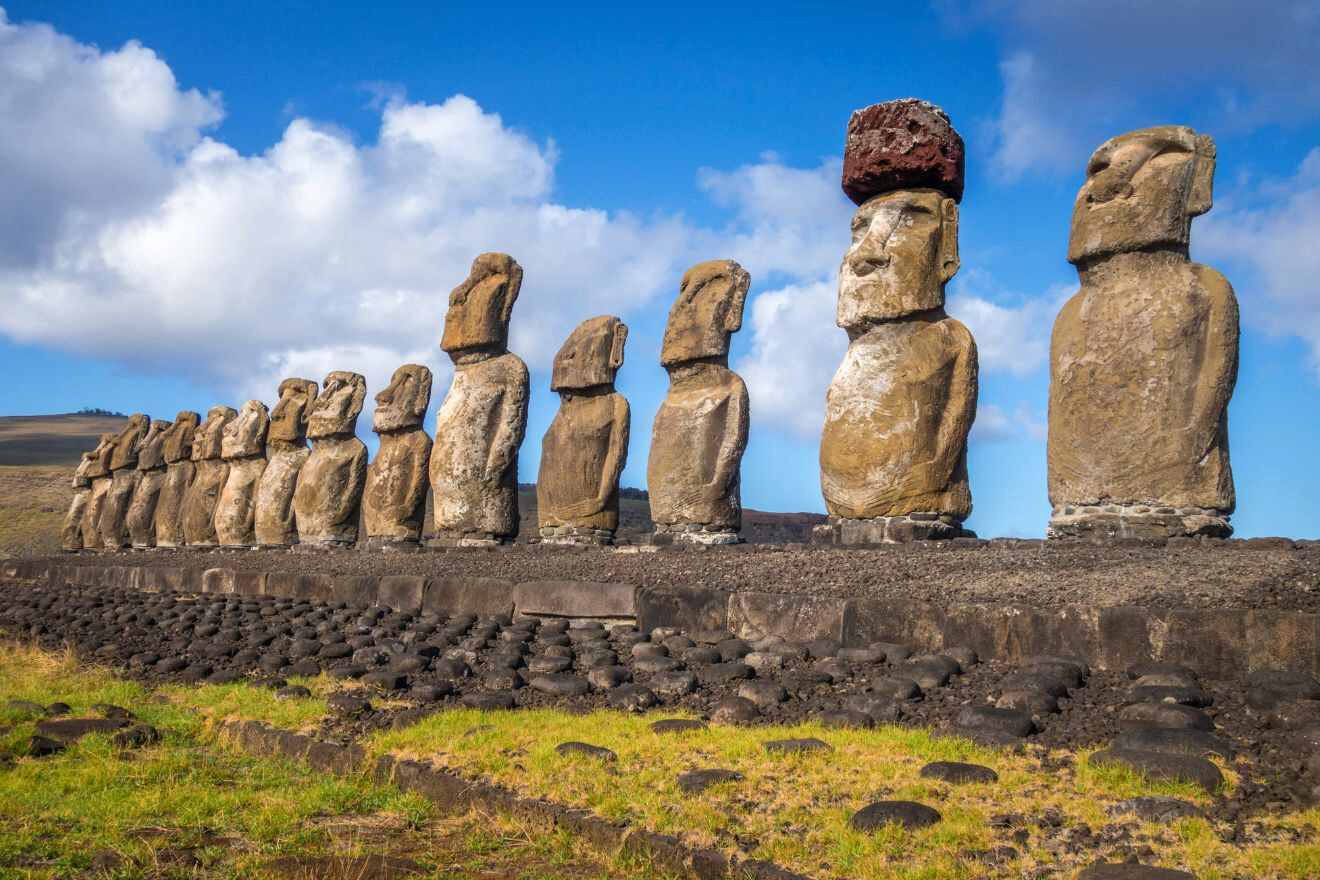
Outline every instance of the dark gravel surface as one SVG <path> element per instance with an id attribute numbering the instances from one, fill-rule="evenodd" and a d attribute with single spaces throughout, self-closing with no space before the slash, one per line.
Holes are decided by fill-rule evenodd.
<path id="1" fill-rule="evenodd" d="M 1155 546 L 1139 544 L 1103 545 L 1038 541 L 940 542 L 848 550 L 792 545 L 744 545 L 733 548 L 683 549 L 660 548 L 568 549 L 520 545 L 489 550 L 463 549 L 405 554 L 347 551 L 323 553 L 256 551 L 164 552 L 57 557 L 63 562 L 101 564 L 118 557 L 131 564 L 350 575 L 486 576 L 517 581 L 571 579 L 626 583 L 650 587 L 697 587 L 851 597 L 904 598 L 937 603 L 1010 602 L 1044 606 L 1071 604 L 1165 607 L 1268 608 L 1320 612 L 1320 543 L 1257 538 L 1249 541 L 1207 541 Z"/>

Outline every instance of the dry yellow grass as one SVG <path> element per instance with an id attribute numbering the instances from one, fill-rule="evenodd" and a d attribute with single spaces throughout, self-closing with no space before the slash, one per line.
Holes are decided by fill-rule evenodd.
<path id="1" fill-rule="evenodd" d="M 72 497 L 71 481 L 72 467 L 41 465 L 37 466 L 0 466 L 0 554 L 19 555 L 55 553 L 59 551 L 61 526 Z"/>

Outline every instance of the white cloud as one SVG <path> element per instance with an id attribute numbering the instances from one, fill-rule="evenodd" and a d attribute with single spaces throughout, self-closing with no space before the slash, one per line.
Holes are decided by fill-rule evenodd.
<path id="1" fill-rule="evenodd" d="M 1047 426 L 1044 418 L 1033 412 L 1024 404 L 1020 404 L 1010 413 L 999 405 L 980 403 L 978 407 L 975 420 L 969 438 L 971 443 L 989 443 L 1002 441 L 1027 439 L 1037 442 L 1045 442 L 1047 431 Z"/>
<path id="2" fill-rule="evenodd" d="M 951 286 L 947 310 L 967 326 L 976 340 L 981 371 L 1005 372 L 1020 379 L 1031 376 L 1047 364 L 1053 322 L 1061 306 L 1076 289 L 1076 285 L 1052 285 L 1042 296 L 1028 297 L 1002 292 L 985 271 L 971 270 L 960 274 Z"/>
<path id="3" fill-rule="evenodd" d="M 1047 71 L 1043 72 L 1036 56 L 1029 52 L 1019 51 L 1001 62 L 999 66 L 1004 85 L 1004 94 L 999 114 L 992 124 L 991 134 L 995 145 L 990 168 L 993 175 L 1002 182 L 1015 182 L 1027 172 L 1045 167 L 1054 170 L 1076 167 L 1086 148 L 1076 136 L 1076 129 L 1063 126 L 1053 113 L 1045 79 L 1052 75 Z"/>

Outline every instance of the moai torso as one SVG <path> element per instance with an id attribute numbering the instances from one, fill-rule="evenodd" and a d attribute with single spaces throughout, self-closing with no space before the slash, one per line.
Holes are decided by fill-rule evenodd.
<path id="1" fill-rule="evenodd" d="M 307 421 L 318 392 L 318 383 L 300 378 L 289 378 L 280 383 L 279 401 L 272 412 L 266 447 L 267 464 L 262 473 L 256 494 L 254 517 L 254 535 L 259 546 L 278 548 L 298 543 L 298 533 L 294 515 L 293 500 L 299 474 L 310 454 L 306 441 Z"/>
<path id="2" fill-rule="evenodd" d="M 100 523 L 111 484 L 110 463 L 117 434 L 103 434 L 85 471 L 85 475 L 89 483 L 89 491 L 82 522 L 82 539 L 84 549 L 97 551 L 104 550 L 104 545 L 100 531 Z"/>
<path id="3" fill-rule="evenodd" d="M 422 426 L 430 400 L 432 380 L 431 371 L 423 365 L 407 364 L 395 371 L 389 386 L 376 396 L 377 407 L 373 416 L 373 428 L 380 436 L 380 446 L 375 458 L 368 466 L 363 501 L 364 522 L 370 546 L 401 549 L 414 547 L 421 538 L 432 443 Z"/>
<path id="4" fill-rule="evenodd" d="M 160 492 L 165 480 L 166 466 L 163 447 L 166 433 L 172 425 L 169 421 L 153 420 L 139 450 L 137 468 L 139 475 L 128 511 L 126 522 L 132 545 L 135 549 L 147 549 L 155 546 L 155 514 Z"/>
<path id="5" fill-rule="evenodd" d="M 366 380 L 359 374 L 337 371 L 328 374 L 309 418 L 308 434 L 314 448 L 299 472 L 294 497 L 294 507 L 300 546 L 309 548 L 347 546 L 356 543 L 361 501 L 367 466 L 367 449 L 354 434 L 356 421 L 365 400 Z"/>
<path id="6" fill-rule="evenodd" d="M 269 416 L 266 406 L 259 401 L 249 400 L 243 407 L 238 416 L 226 426 L 222 439 L 222 456 L 229 466 L 224 486 L 217 503 L 215 522 L 217 542 L 224 547 L 244 547 L 255 545 L 255 510 L 258 487 L 267 464 L 265 450 Z"/>
<path id="7" fill-rule="evenodd" d="M 117 436 L 110 460 L 111 482 L 100 516 L 99 528 L 105 549 L 113 551 L 121 549 L 129 545 L 130 540 L 127 528 L 127 515 L 139 477 L 137 468 L 139 448 L 149 429 L 150 419 L 141 413 L 130 416 L 128 426 Z"/>
<path id="8" fill-rule="evenodd" d="M 72 480 L 73 495 L 62 527 L 61 538 L 62 549 L 67 552 L 75 552 L 84 549 L 83 528 L 87 507 L 91 494 L 91 481 L 88 474 L 95 466 L 99 455 L 99 449 L 83 453 Z"/>
<path id="9" fill-rule="evenodd" d="M 154 543 L 157 548 L 172 549 L 182 546 L 187 542 L 183 530 L 183 512 L 187 493 L 195 473 L 195 465 L 191 458 L 195 431 L 200 419 L 199 413 L 182 410 L 164 435 L 162 442 L 162 454 L 166 469 L 157 499 L 154 514 Z"/>
<path id="10" fill-rule="evenodd" d="M 196 431 L 193 445 L 194 477 L 185 494 L 182 522 L 187 547 L 203 549 L 216 546 L 217 540 L 214 524 L 215 511 L 228 474 L 229 465 L 222 457 L 223 432 L 226 425 L 237 416 L 237 412 L 228 406 L 216 406 L 209 411 L 207 419 Z"/>

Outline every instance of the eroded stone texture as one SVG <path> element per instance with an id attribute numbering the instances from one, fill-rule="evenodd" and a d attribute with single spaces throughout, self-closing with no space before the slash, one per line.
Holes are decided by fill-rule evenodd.
<path id="1" fill-rule="evenodd" d="M 265 547 L 285 547 L 298 543 L 298 533 L 294 516 L 293 501 L 298 475 L 310 454 L 306 441 L 308 419 L 318 394 L 317 382 L 300 378 L 288 378 L 281 382 L 278 390 L 279 400 L 271 413 L 266 445 L 267 463 L 258 486 L 254 519 L 255 538 L 258 545 Z"/>
<path id="2" fill-rule="evenodd" d="M 1049 491 L 1054 510 L 1049 532 L 1054 537 L 1075 535 L 1159 537 L 1194 534 L 1226 536 L 1235 499 L 1228 447 L 1227 410 L 1237 376 L 1239 309 L 1231 285 L 1216 271 L 1188 260 L 1191 219 L 1211 209 L 1215 154 L 1214 141 L 1183 126 L 1166 126 L 1135 131 L 1109 140 L 1093 153 L 1075 204 L 1068 257 L 1078 270 L 1082 289 L 1060 310 L 1052 335 L 1048 454 Z"/>
<path id="3" fill-rule="evenodd" d="M 829 387 L 820 453 L 822 491 L 832 523 L 816 532 L 818 538 L 839 543 L 877 543 L 957 536 L 972 507 L 966 467 L 966 443 L 976 410 L 978 369 L 975 342 L 965 327 L 944 312 L 944 287 L 958 270 L 958 201 L 962 191 L 962 142 L 941 110 L 923 102 L 907 100 L 877 105 L 855 113 L 850 123 L 844 187 L 860 204 L 853 218 L 852 241 L 841 266 L 836 321 L 849 334 L 849 348 Z"/>
<path id="4" fill-rule="evenodd" d="M 363 502 L 364 521 L 369 545 L 395 549 L 411 548 L 418 544 L 422 534 L 432 441 L 422 426 L 431 396 L 432 372 L 424 365 L 406 364 L 395 370 L 389 386 L 376 395 L 376 407 L 373 417 L 373 429 L 381 439 L 377 455 L 368 467 Z"/>
<path id="5" fill-rule="evenodd" d="M 150 426 L 150 418 L 140 412 L 129 416 L 128 425 L 116 436 L 110 458 L 111 482 L 98 523 L 101 539 L 105 550 L 116 551 L 128 546 L 130 541 L 127 526 L 127 514 L 139 476 L 137 465 L 139 447 Z"/>
<path id="6" fill-rule="evenodd" d="M 517 454 L 525 432 L 529 387 L 528 371 L 522 360 L 507 350 L 508 322 L 522 282 L 523 270 L 511 256 L 490 252 L 476 257 L 469 277 L 451 292 L 441 346 L 455 364 L 454 380 L 439 410 L 429 472 L 433 492 L 434 542 L 438 544 L 477 545 L 510 541 L 517 536 L 519 523 L 517 499 Z"/>
<path id="7" fill-rule="evenodd" d="M 244 404 L 237 417 L 226 426 L 222 436 L 222 457 L 230 467 L 217 506 L 215 520 L 217 543 L 231 548 L 255 545 L 255 511 L 258 488 L 266 466 L 266 440 L 270 422 L 268 409 L 260 400 L 249 400 Z"/>
<path id="8" fill-rule="evenodd" d="M 326 376 L 309 416 L 307 435 L 313 442 L 313 449 L 298 474 L 293 503 L 300 545 L 310 548 L 344 546 L 356 543 L 361 500 L 367 467 L 367 449 L 354 435 L 357 420 L 365 400 L 366 384 L 364 376 L 351 372 L 333 371 Z"/>
<path id="9" fill-rule="evenodd" d="M 100 436 L 93 460 L 86 469 L 85 474 L 91 485 L 82 525 L 83 545 L 85 550 L 104 550 L 99 530 L 99 524 L 111 483 L 110 466 L 116 435 L 111 432 Z"/>
<path id="10" fill-rule="evenodd" d="M 618 317 L 600 316 L 583 321 L 569 336 L 554 359 L 551 388 L 560 394 L 561 405 L 544 437 L 537 486 L 538 520 L 542 542 L 557 544 L 609 544 L 618 525 L 618 486 L 620 474 L 626 463 L 630 425 L 628 400 L 614 390 L 614 378 L 623 361 L 628 328 Z"/>
<path id="11" fill-rule="evenodd" d="M 84 549 L 83 534 L 87 508 L 91 495 L 91 479 L 88 474 L 97 467 L 107 436 L 113 435 L 103 435 L 100 444 L 94 449 L 83 453 L 72 479 L 73 496 L 62 527 L 61 542 L 62 549 L 68 552 L 75 552 Z"/>
<path id="12" fill-rule="evenodd" d="M 160 491 L 165 480 L 166 468 L 164 453 L 164 441 L 172 423 L 164 420 L 153 420 L 139 448 L 137 466 L 138 478 L 127 513 L 126 524 L 132 546 L 136 549 L 147 549 L 155 546 L 155 513 Z"/>
<path id="13" fill-rule="evenodd" d="M 182 521 L 186 547 L 202 549 L 216 546 L 217 540 L 214 525 L 215 511 L 228 474 L 228 463 L 222 458 L 223 429 L 238 415 L 235 410 L 227 406 L 219 405 L 210 409 L 204 422 L 196 429 L 192 449 L 192 457 L 195 468 L 193 479 L 185 493 Z"/>
<path id="14" fill-rule="evenodd" d="M 180 411 L 162 438 L 162 453 L 166 466 L 164 478 L 157 497 L 154 518 L 154 539 L 156 548 L 173 549 L 184 545 L 186 541 L 183 529 L 183 511 L 187 492 L 195 473 L 192 451 L 195 432 L 200 420 L 199 414 L 192 411 Z"/>
<path id="15" fill-rule="evenodd" d="M 750 276 L 733 260 L 715 260 L 694 265 L 683 276 L 678 297 L 671 309 L 662 345 L 661 362 L 669 374 L 670 389 L 654 420 L 647 476 L 651 512 L 658 538 L 696 543 L 736 543 L 741 526 L 740 466 L 749 430 L 749 398 L 743 379 L 727 367 L 730 335 L 740 329 Z"/>

